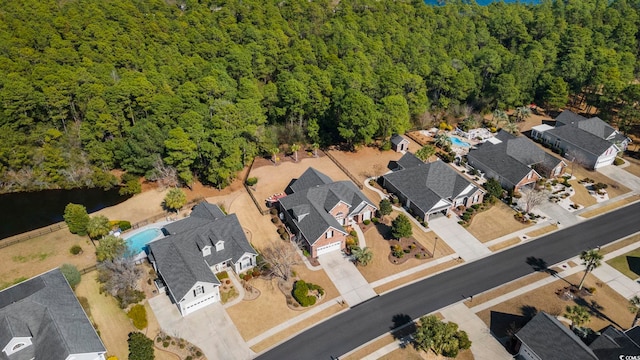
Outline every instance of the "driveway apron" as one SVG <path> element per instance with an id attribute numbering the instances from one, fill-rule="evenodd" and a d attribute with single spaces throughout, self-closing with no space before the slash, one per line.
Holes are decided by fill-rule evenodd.
<path id="1" fill-rule="evenodd" d="M 349 306 L 352 307 L 371 298 L 377 296 L 374 290 L 346 255 L 338 251 L 334 251 L 329 253 L 319 256 L 319 261 L 325 271 Z"/>
<path id="2" fill-rule="evenodd" d="M 251 359 L 254 355 L 245 342 L 224 309 L 221 303 L 215 303 L 182 318 L 177 307 L 163 294 L 149 299 L 149 303 L 163 331 L 172 336 L 183 338 L 197 346 L 201 349 L 208 359 Z"/>
<path id="3" fill-rule="evenodd" d="M 542 212 L 549 217 L 551 222 L 560 222 L 557 224 L 561 227 L 571 226 L 577 224 L 581 219 L 573 213 L 565 209 L 559 205 L 554 203 L 548 202 L 543 202 L 537 209 Z"/>
<path id="4" fill-rule="evenodd" d="M 453 217 L 450 218 L 442 216 L 429 221 L 429 227 L 445 241 L 460 257 L 466 261 L 471 261 L 484 256 L 492 254 L 490 250 L 460 225 L 457 222 L 457 218 Z"/>

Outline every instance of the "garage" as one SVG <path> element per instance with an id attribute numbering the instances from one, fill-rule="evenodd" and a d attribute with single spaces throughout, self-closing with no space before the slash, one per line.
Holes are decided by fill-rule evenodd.
<path id="1" fill-rule="evenodd" d="M 339 241 L 324 246 L 318 247 L 316 250 L 316 255 L 319 256 L 333 251 L 337 251 L 341 249 L 341 242 Z"/>

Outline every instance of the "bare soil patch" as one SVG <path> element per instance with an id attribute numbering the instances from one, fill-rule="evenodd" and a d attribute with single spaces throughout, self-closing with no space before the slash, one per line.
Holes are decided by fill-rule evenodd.
<path id="1" fill-rule="evenodd" d="M 590 218 L 619 208 L 634 202 L 640 199 L 640 195 L 633 195 L 621 200 L 605 205 L 596 209 L 587 211 L 580 214 L 580 216 L 586 218 Z"/>
<path id="2" fill-rule="evenodd" d="M 66 228 L 61 230 L 38 237 L 3 248 L 0 252 L 0 286 L 11 284 L 18 278 L 30 278 L 60 266 L 65 263 L 72 264 L 81 269 L 94 265 L 96 261 L 95 254 L 95 247 L 88 238 L 70 234 Z M 69 251 L 73 245 L 80 245 L 83 251 L 77 255 L 72 255 Z"/>
<path id="3" fill-rule="evenodd" d="M 491 208 L 475 215 L 467 229 L 470 233 L 480 241 L 484 243 L 500 237 L 523 229 L 531 225 L 529 224 L 524 224 L 514 219 L 515 211 L 505 204 L 498 200 Z"/>
<path id="4" fill-rule="evenodd" d="M 591 320 L 584 325 L 597 331 L 609 325 L 613 325 L 619 328 L 626 329 L 630 327 L 633 319 L 627 308 L 627 300 L 591 274 L 588 275 L 585 284 L 586 288 L 596 288 L 595 294 L 586 297 L 576 296 L 573 300 L 565 301 L 556 295 L 556 291 L 572 284 L 578 284 L 584 273 L 576 273 L 564 279 L 560 279 L 550 284 L 523 294 L 486 310 L 482 311 L 477 314 L 490 328 L 498 336 L 506 331 L 500 327 L 497 320 L 503 314 L 508 314 L 529 317 L 540 311 L 544 311 L 552 315 L 564 315 L 566 305 L 577 305 L 586 306 L 591 314 Z M 496 324 L 491 324 L 492 315 Z M 509 324 L 502 324 L 503 327 Z"/>

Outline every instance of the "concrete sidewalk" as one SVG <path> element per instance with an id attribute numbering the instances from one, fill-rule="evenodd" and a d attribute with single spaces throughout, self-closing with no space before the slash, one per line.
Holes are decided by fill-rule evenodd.
<path id="1" fill-rule="evenodd" d="M 338 251 L 334 251 L 320 256 L 319 255 L 318 259 L 328 276 L 332 281 L 340 293 L 342 297 L 350 307 L 354 306 L 376 296 L 377 295 L 371 286 L 356 268 L 349 257 Z"/>
<path id="2" fill-rule="evenodd" d="M 610 287 L 624 297 L 628 299 L 636 295 L 640 295 L 640 285 L 638 282 L 631 279 L 603 261 L 600 267 L 593 270 L 592 274 L 608 285 Z"/>
<path id="3" fill-rule="evenodd" d="M 546 201 L 540 204 L 536 210 L 543 213 L 548 217 L 551 223 L 557 222 L 559 228 L 575 225 L 583 219 L 577 216 L 573 213 L 561 207 L 560 205 Z"/>
<path id="4" fill-rule="evenodd" d="M 513 359 L 512 355 L 508 353 L 501 343 L 491 335 L 490 331 L 485 323 L 472 311 L 463 303 L 459 303 L 440 310 L 446 321 L 457 323 L 460 329 L 465 331 L 472 342 L 471 350 L 475 360 L 488 360 Z"/>
<path id="5" fill-rule="evenodd" d="M 429 227 L 437 234 L 461 257 L 466 261 L 471 261 L 491 254 L 490 250 L 460 225 L 457 222 L 457 217 L 448 217 L 442 216 L 429 221 Z"/>

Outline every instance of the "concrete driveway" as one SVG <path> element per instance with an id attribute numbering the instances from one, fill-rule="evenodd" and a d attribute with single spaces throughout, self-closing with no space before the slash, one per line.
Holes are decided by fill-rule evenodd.
<path id="1" fill-rule="evenodd" d="M 613 180 L 626 186 L 634 191 L 640 191 L 640 179 L 634 175 L 626 171 L 621 168 L 614 165 L 610 165 L 597 169 L 598 173 L 599 172 Z"/>
<path id="2" fill-rule="evenodd" d="M 221 303 L 215 303 L 184 317 L 181 316 L 177 308 L 166 295 L 162 294 L 148 300 L 162 330 L 169 335 L 183 338 L 197 346 L 202 350 L 208 359 L 251 359 L 255 354 L 251 351 L 224 309 Z"/>
<path id="3" fill-rule="evenodd" d="M 455 251 L 460 257 L 466 261 L 471 261 L 491 254 L 491 251 L 471 234 L 463 227 L 457 223 L 458 219 L 453 216 L 449 218 L 445 216 L 442 216 L 429 220 L 429 227 Z"/>
<path id="4" fill-rule="evenodd" d="M 576 225 L 581 219 L 573 213 L 563 208 L 559 205 L 548 201 L 546 201 L 540 204 L 536 210 L 545 214 L 549 218 L 551 222 L 558 222 L 560 227 Z"/>
<path id="5" fill-rule="evenodd" d="M 334 251 L 318 257 L 319 262 L 340 293 L 342 297 L 350 307 L 354 306 L 377 295 L 370 285 L 346 255 L 339 251 Z"/>

